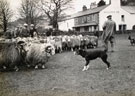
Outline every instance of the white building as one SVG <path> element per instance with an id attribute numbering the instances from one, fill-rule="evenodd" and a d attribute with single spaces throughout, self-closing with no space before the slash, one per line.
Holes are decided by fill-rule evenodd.
<path id="1" fill-rule="evenodd" d="M 117 30 L 132 30 L 132 29 L 135 24 L 134 19 L 135 21 L 135 6 L 121 6 L 120 0 L 111 0 L 111 4 L 101 11 L 99 13 L 99 18 L 100 16 L 99 21 L 99 30 L 102 30 L 102 26 L 104 21 L 106 20 L 106 16 L 110 15 L 108 14 L 112 15 L 112 19 L 116 22 L 117 26 L 117 28 L 116 26 Z"/>
<path id="2" fill-rule="evenodd" d="M 68 16 L 62 19 L 62 20 L 58 22 L 59 28 L 60 30 L 67 31 L 70 29 L 72 30 L 72 29 L 74 25 L 74 18 L 72 16 Z"/>
<path id="3" fill-rule="evenodd" d="M 115 21 L 117 26 L 116 27 L 117 30 L 132 30 L 135 25 L 135 6 L 121 6 L 121 4 L 120 0 L 110 0 L 110 4 L 104 6 L 98 7 L 92 9 L 88 9 L 84 11 L 81 11 L 73 15 L 72 14 L 72 18 L 65 19 L 64 21 L 60 22 L 59 27 L 59 28 L 63 30 L 64 29 L 66 29 L 67 30 L 72 28 L 77 31 L 82 32 L 92 32 L 96 30 L 102 31 L 102 27 L 103 23 L 108 19 L 106 18 L 108 15 L 112 15 L 112 19 Z"/>

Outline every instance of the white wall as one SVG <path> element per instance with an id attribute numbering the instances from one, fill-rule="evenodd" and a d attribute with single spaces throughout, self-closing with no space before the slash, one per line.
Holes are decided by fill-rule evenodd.
<path id="1" fill-rule="evenodd" d="M 135 14 L 126 14 L 125 17 L 125 24 L 127 24 L 127 30 L 131 30 L 133 26 L 134 24 L 135 26 Z"/>
<path id="2" fill-rule="evenodd" d="M 59 29 L 63 31 L 68 31 L 68 29 L 73 29 L 74 25 L 74 18 L 70 18 L 72 19 L 65 20 L 58 23 L 59 25 Z"/>
<path id="3" fill-rule="evenodd" d="M 126 11 L 125 10 L 120 7 L 122 6 L 118 6 L 117 3 L 112 3 L 115 5 L 111 5 L 107 7 L 99 13 L 99 30 L 102 30 L 102 26 L 107 19 L 106 17 L 109 15 L 112 15 L 112 21 L 113 19 L 116 23 L 116 27 L 117 31 L 119 28 L 119 24 L 126 24 L 127 26 L 127 30 L 131 30 L 133 25 L 135 25 L 135 21 L 134 23 L 135 19 L 135 14 L 131 14 Z M 124 15 L 125 19 L 125 22 L 122 22 L 121 19 L 121 15 Z"/>
<path id="4" fill-rule="evenodd" d="M 109 5 L 108 7 L 107 7 L 99 13 L 99 30 L 102 30 L 102 27 L 104 23 L 107 19 L 106 17 L 109 15 L 112 15 L 112 21 L 113 19 L 116 23 L 116 26 L 120 21 L 121 19 L 120 18 L 121 14 L 120 16 L 120 7 L 116 6 Z M 118 26 L 116 28 L 118 31 Z"/>

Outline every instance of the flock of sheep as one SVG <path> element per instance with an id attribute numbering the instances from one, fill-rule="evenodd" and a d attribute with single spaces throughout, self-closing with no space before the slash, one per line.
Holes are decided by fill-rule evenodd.
<path id="1" fill-rule="evenodd" d="M 60 35 L 62 36 L 54 36 L 35 38 L 30 38 L 32 37 L 24 38 L 20 38 L 20 37 L 12 39 L 7 39 L 1 38 L 0 43 L 0 71 L 7 70 L 13 70 L 17 71 L 23 67 L 28 68 L 36 68 L 34 69 L 41 68 L 45 68 L 45 65 L 48 60 L 50 57 L 51 56 L 57 54 L 55 53 L 59 53 L 67 51 L 73 51 L 80 48 L 93 48 L 97 47 L 98 43 L 98 39 L 96 36 L 92 36 L 86 35 L 87 36 L 77 35 L 73 35 L 69 36 L 65 35 Z"/>

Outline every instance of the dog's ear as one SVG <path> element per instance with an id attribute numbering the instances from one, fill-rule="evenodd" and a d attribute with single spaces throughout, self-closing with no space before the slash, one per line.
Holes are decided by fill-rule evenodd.
<path id="1" fill-rule="evenodd" d="M 78 49 L 84 51 L 86 49 L 80 48 Z"/>
<path id="2" fill-rule="evenodd" d="M 82 52 L 84 52 L 86 50 L 84 49 L 78 49 Z"/>
<path id="3" fill-rule="evenodd" d="M 79 53 L 83 53 L 85 50 L 86 49 L 79 49 Z"/>

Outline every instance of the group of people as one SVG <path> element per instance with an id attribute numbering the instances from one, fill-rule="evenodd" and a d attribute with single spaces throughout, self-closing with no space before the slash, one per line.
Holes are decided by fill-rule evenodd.
<path id="1" fill-rule="evenodd" d="M 36 28 L 35 28 L 34 24 L 31 24 L 29 27 L 28 24 L 25 23 L 23 26 L 24 27 L 17 26 L 19 27 L 15 28 L 15 31 L 14 29 L 11 33 L 10 31 L 11 37 L 11 38 L 22 37 L 33 37 L 31 38 L 36 37 L 38 37 L 38 33 Z"/>

